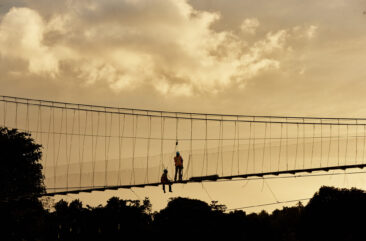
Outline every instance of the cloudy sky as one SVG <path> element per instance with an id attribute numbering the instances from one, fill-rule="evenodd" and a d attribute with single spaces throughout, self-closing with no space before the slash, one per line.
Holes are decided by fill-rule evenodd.
<path id="1" fill-rule="evenodd" d="M 366 117 L 366 67 L 366 0 L 313 0 L 305 1 L 285 0 L 275 1 L 197 0 L 62 0 L 51 2 L 47 0 L 0 0 L 0 94 L 6 95 L 92 104 L 179 111 L 263 115 Z"/>

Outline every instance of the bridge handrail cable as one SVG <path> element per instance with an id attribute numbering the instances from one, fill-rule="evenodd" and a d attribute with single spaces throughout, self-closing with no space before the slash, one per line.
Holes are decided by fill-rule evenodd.
<path id="1" fill-rule="evenodd" d="M 183 112 L 177 112 L 157 110 L 138 109 L 119 107 L 112 107 L 96 105 L 81 104 L 75 103 L 54 101 L 10 96 L 0 95 L 0 101 L 10 103 L 37 106 L 51 108 L 65 109 L 100 113 L 117 114 L 123 114 L 141 116 L 161 118 L 181 119 L 207 121 L 214 121 L 256 123 L 287 124 L 319 125 L 331 125 L 354 126 L 366 126 L 366 118 L 352 118 L 320 117 L 287 116 L 264 116 L 221 114 L 205 113 Z M 339 120 L 346 121 L 355 121 L 351 123 L 343 122 L 339 122 Z M 282 121 L 272 121 L 272 119 L 285 119 Z M 313 120 L 312 122 L 307 122 L 303 120 Z M 357 121 L 365 121 L 365 123 L 360 123 Z M 328 120 L 328 122 L 324 122 L 323 120 Z M 223 117 L 230 118 L 232 119 L 226 119 Z M 315 123 L 314 120 L 320 121 Z M 247 119 L 239 119 L 241 118 L 249 118 Z M 267 120 L 259 120 L 262 119 L 269 119 Z M 131 111 L 129 112 L 122 112 L 124 111 Z M 292 121 L 298 119 L 299 121 Z M 335 122 L 329 122 L 331 121 L 337 121 Z M 43 104 L 48 103 L 50 104 Z"/>

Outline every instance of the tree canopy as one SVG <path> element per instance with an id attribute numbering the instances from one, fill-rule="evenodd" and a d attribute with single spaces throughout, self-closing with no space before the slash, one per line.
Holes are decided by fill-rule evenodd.
<path id="1" fill-rule="evenodd" d="M 42 164 L 39 162 L 42 156 L 41 145 L 35 143 L 34 139 L 31 138 L 31 134 L 25 132 L 21 132 L 16 129 L 9 129 L 5 127 L 0 127 L 0 161 L 1 165 L 0 172 L 0 197 L 3 199 L 10 199 L 25 196 L 37 195 L 45 192 L 44 179 L 42 172 Z"/>

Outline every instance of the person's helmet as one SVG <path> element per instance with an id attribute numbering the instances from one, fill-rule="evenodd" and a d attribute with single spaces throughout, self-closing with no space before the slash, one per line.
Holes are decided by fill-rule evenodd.
<path id="1" fill-rule="evenodd" d="M 164 169 L 164 173 L 167 173 L 169 171 L 166 169 Z"/>
<path id="2" fill-rule="evenodd" d="M 179 151 L 177 151 L 176 154 L 178 157 L 180 155 Z"/>

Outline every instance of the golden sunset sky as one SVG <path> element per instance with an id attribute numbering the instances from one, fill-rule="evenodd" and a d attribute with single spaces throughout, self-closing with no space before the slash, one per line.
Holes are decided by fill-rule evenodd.
<path id="1" fill-rule="evenodd" d="M 0 0 L 0 94 L 13 96 L 100 105 L 188 112 L 258 115 L 310 116 L 331 117 L 366 117 L 366 9 L 366 0 L 311 0 L 307 1 L 281 0 L 276 1 L 196 0 L 63 0 L 56 1 L 41 0 Z M 322 185 L 365 188 L 365 174 L 290 179 L 277 179 L 215 183 L 175 185 L 173 194 L 162 194 L 161 187 L 127 190 L 111 191 L 60 197 L 69 200 L 79 198 L 85 203 L 97 205 L 114 195 L 124 198 L 150 197 L 155 211 L 164 208 L 169 197 L 182 196 L 196 198 L 209 202 L 211 198 L 232 208 L 272 202 L 310 197 Z M 282 205 L 266 207 L 270 211 Z M 261 208 L 247 210 L 257 211 Z"/>

